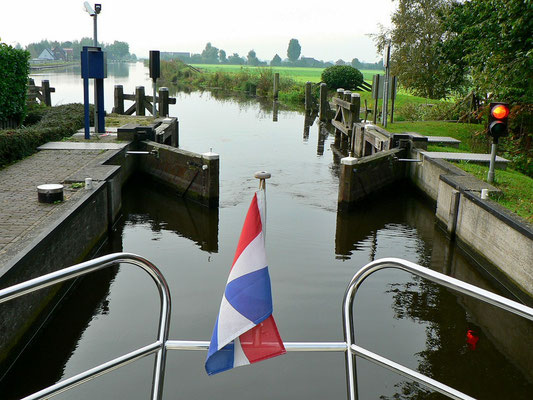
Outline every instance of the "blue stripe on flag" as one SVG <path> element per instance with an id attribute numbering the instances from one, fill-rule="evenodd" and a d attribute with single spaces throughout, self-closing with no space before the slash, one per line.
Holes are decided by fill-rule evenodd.
<path id="1" fill-rule="evenodd" d="M 231 342 L 221 349 L 213 354 L 209 355 L 206 361 L 205 366 L 206 372 L 210 375 L 224 371 L 233 368 L 234 360 L 234 342 Z"/>
<path id="2" fill-rule="evenodd" d="M 272 303 L 270 279 L 267 267 L 242 276 L 228 283 L 225 292 L 225 296 L 229 303 L 241 314 L 256 324 L 258 324 L 270 316 L 272 312 Z"/>

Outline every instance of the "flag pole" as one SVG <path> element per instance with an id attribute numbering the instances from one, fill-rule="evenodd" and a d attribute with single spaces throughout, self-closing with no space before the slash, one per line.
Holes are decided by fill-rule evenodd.
<path id="1" fill-rule="evenodd" d="M 269 172 L 263 171 L 259 171 L 254 174 L 255 178 L 259 179 L 260 180 L 259 185 L 259 189 L 263 189 L 266 193 L 266 179 L 268 179 L 272 176 L 271 175 Z"/>
<path id="2" fill-rule="evenodd" d="M 268 179 L 272 176 L 269 172 L 265 171 L 258 171 L 254 173 L 255 178 L 259 179 L 259 190 L 263 190 L 264 194 L 262 197 L 263 199 L 264 204 L 263 209 L 263 220 L 264 218 L 263 225 L 263 234 L 265 238 L 266 236 L 266 214 L 267 210 L 266 203 L 266 179 Z"/>

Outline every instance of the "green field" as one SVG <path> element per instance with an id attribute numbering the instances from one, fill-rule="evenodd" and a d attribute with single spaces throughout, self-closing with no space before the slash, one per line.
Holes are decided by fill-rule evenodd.
<path id="1" fill-rule="evenodd" d="M 196 68 L 206 71 L 238 72 L 242 69 L 246 69 L 250 71 L 256 71 L 265 68 L 272 68 L 274 72 L 279 72 L 280 76 L 289 77 L 298 82 L 306 82 L 308 81 L 316 83 L 321 81 L 321 75 L 324 68 L 289 67 L 259 67 L 235 65 L 205 64 L 191 64 Z M 361 70 L 362 73 L 365 80 L 371 82 L 373 75 L 378 73 L 383 74 L 383 71 L 377 70 Z"/>

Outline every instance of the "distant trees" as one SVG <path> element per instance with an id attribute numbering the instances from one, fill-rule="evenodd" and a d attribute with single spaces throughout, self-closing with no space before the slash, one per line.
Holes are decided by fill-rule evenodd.
<path id="1" fill-rule="evenodd" d="M 203 63 L 210 64 L 217 64 L 219 61 L 219 49 L 215 47 L 209 42 L 208 41 L 205 48 L 201 54 L 201 58 Z"/>
<path id="2" fill-rule="evenodd" d="M 282 62 L 282 61 L 279 55 L 277 54 L 275 54 L 275 55 L 271 61 L 270 60 L 270 65 L 273 66 L 281 66 Z"/>
<path id="3" fill-rule="evenodd" d="M 55 48 L 72 49 L 72 60 L 79 60 L 81 51 L 83 46 L 93 46 L 94 42 L 92 38 L 85 37 L 80 40 L 59 42 L 55 41 L 42 40 L 39 42 L 27 44 L 26 50 L 30 53 L 31 58 L 37 58 L 45 48 L 51 50 Z M 129 45 L 127 42 L 115 41 L 111 44 L 103 43 L 98 43 L 107 54 L 108 60 L 129 61 L 137 60 L 135 54 L 131 54 L 129 51 Z"/>
<path id="4" fill-rule="evenodd" d="M 237 54 L 239 53 L 233 53 L 233 55 L 229 56 L 228 59 L 228 63 L 230 64 L 239 65 L 243 65 L 245 62 L 246 61 Z"/>
<path id="5" fill-rule="evenodd" d="M 221 64 L 225 64 L 229 61 L 227 59 L 226 52 L 224 50 L 220 49 L 219 52 L 219 60 Z"/>
<path id="6" fill-rule="evenodd" d="M 442 62 L 442 52 L 441 43 L 447 36 L 442 17 L 448 12 L 452 0 L 399 0 L 397 10 L 392 14 L 391 21 L 393 26 L 390 30 L 382 29 L 380 33 L 375 36 L 378 51 L 382 51 L 390 39 L 391 47 L 391 73 L 396 75 L 401 83 L 417 95 L 434 99 L 447 97 L 458 88 L 462 86 L 463 78 L 459 68 Z"/>
<path id="7" fill-rule="evenodd" d="M 300 56 L 301 52 L 301 47 L 297 39 L 290 39 L 287 51 L 287 55 L 288 59 L 292 62 L 296 62 Z"/>
<path id="8" fill-rule="evenodd" d="M 256 53 L 253 49 L 249 51 L 247 57 L 247 61 L 248 65 L 257 66 L 258 66 L 260 62 L 256 55 Z"/>

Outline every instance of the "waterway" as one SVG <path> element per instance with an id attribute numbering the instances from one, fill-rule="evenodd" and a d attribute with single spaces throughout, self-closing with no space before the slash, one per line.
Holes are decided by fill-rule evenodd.
<path id="1" fill-rule="evenodd" d="M 125 251 L 141 254 L 160 267 L 170 284 L 173 306 L 170 339 L 209 340 L 246 211 L 258 182 L 252 177 L 256 170 L 268 170 L 273 174 L 267 185 L 267 256 L 271 275 L 275 318 L 284 341 L 342 341 L 341 307 L 343 294 L 352 275 L 367 262 L 384 257 L 400 257 L 500 293 L 500 287 L 485 278 L 481 267 L 472 263 L 434 224 L 434 206 L 407 184 L 402 184 L 348 213 L 337 213 L 338 162 L 330 148 L 332 138 L 321 138 L 315 125 L 304 135 L 304 116 L 298 112 L 280 111 L 275 119 L 270 106 L 253 101 L 217 100 L 209 92 L 176 95 L 178 104 L 171 106 L 171 115 L 180 117 L 180 147 L 197 152 L 213 151 L 220 154 L 220 207 L 212 211 L 187 201 L 139 177 L 124 187 L 123 214 L 103 252 Z M 478 399 L 530 399 L 533 387 L 532 325 L 400 271 L 386 270 L 369 277 L 358 294 L 354 308 L 357 342 L 369 349 L 455 387 Z M 84 280 L 5 379 L 0 384 L 1 398 L 18 398 L 155 339 L 158 314 L 158 295 L 149 278 L 132 267 L 122 266 Z M 344 355 L 293 353 L 210 377 L 204 371 L 205 352 L 169 352 L 164 399 L 345 399 Z M 107 375 L 57 397 L 68 399 L 144 399 L 149 398 L 153 359 L 149 358 Z M 443 396 L 428 393 L 404 379 L 362 360 L 358 362 L 360 399 L 437 399 Z M 112 84 L 123 84 L 125 93 L 132 93 L 136 85 L 151 86 L 146 69 L 140 64 L 121 64 L 109 67 L 110 77 L 106 81 L 106 99 L 112 99 Z M 47 72 L 35 79 L 48 79 L 56 91 L 51 97 L 56 104 L 81 100 L 79 71 L 73 68 L 60 72 Z M 478 343 L 467 343 L 467 331 L 474 330 Z"/>

